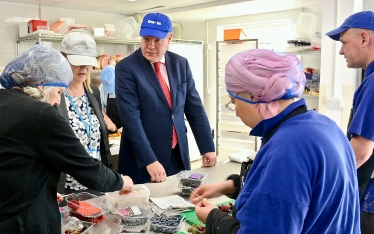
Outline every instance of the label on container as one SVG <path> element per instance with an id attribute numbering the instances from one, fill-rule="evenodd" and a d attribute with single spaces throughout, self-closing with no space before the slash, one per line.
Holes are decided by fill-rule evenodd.
<path id="1" fill-rule="evenodd" d="M 130 206 L 129 209 L 129 213 L 133 215 L 134 216 L 141 215 L 142 213 L 139 208 L 138 206 Z"/>
<path id="2" fill-rule="evenodd" d="M 201 174 L 192 174 L 187 178 L 196 179 L 200 179 L 204 176 Z"/>

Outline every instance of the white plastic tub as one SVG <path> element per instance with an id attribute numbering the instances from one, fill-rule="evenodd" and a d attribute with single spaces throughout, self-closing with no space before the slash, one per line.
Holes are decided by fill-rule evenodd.
<path id="1" fill-rule="evenodd" d="M 106 198 L 108 203 L 116 209 L 120 209 L 135 205 L 141 207 L 148 207 L 149 205 L 150 190 L 143 184 L 137 184 L 136 186 L 135 184 L 132 193 L 128 194 L 120 195 L 118 191 L 107 193 L 105 193 Z"/>

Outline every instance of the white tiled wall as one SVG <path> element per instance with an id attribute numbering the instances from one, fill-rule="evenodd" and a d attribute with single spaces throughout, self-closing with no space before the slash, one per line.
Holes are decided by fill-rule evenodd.
<path id="1" fill-rule="evenodd" d="M 0 68 L 5 67 L 16 55 L 16 36 L 18 36 L 18 24 L 26 23 L 31 19 L 39 19 L 39 6 L 37 5 L 11 3 L 0 0 Z M 46 20 L 51 24 L 61 17 L 64 18 L 75 18 L 75 23 L 84 24 L 90 27 L 103 27 L 104 24 L 109 23 L 113 23 L 118 20 L 127 16 L 123 15 L 107 14 L 102 13 L 83 11 L 51 7 L 44 7 L 42 6 L 40 11 L 41 13 L 41 19 Z M 128 47 L 125 45 L 110 45 L 98 44 L 97 46 L 98 54 L 106 53 L 110 55 L 121 54 L 123 57 L 128 55 Z M 21 52 L 22 51 L 36 44 L 34 42 L 22 42 L 20 48 Z M 59 49 L 59 42 L 55 42 L 53 45 L 54 48 Z"/>

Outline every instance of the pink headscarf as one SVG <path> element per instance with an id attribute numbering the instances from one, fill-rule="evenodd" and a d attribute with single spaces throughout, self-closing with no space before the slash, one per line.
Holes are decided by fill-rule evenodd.
<path id="1" fill-rule="evenodd" d="M 258 97 L 259 102 L 258 111 L 264 119 L 272 118 L 276 115 L 279 108 L 279 99 L 288 99 L 300 96 L 303 92 L 306 79 L 298 57 L 292 54 L 284 54 L 264 49 L 253 49 L 240 52 L 232 57 L 226 65 L 226 70 L 225 81 L 227 90 L 233 93 L 248 92 Z"/>

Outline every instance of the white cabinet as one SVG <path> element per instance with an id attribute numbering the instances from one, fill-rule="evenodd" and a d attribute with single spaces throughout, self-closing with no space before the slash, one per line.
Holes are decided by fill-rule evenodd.
<path id="1" fill-rule="evenodd" d="M 239 52 L 250 49 L 254 49 L 258 47 L 258 39 L 249 40 L 221 41 L 217 42 L 217 95 L 217 120 L 216 127 L 217 131 L 216 144 L 218 156 L 226 157 L 231 154 L 244 150 L 249 151 L 255 151 L 257 147 L 256 138 L 252 136 L 249 136 L 250 128 L 242 123 L 239 117 L 236 116 L 235 111 L 232 111 L 226 108 L 226 104 L 230 101 L 226 88 L 224 80 L 225 80 L 225 67 L 229 59 L 234 55 Z"/>

